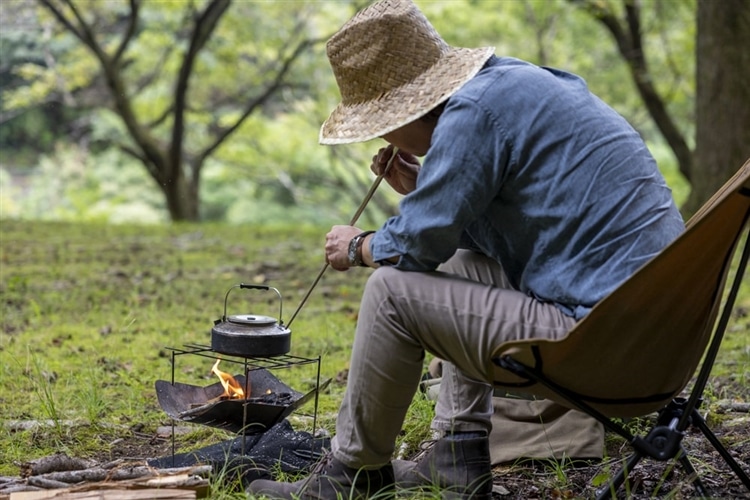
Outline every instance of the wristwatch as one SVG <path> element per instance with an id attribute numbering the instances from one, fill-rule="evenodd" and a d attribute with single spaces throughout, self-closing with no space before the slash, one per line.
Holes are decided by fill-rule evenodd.
<path id="1" fill-rule="evenodd" d="M 349 263 L 351 267 L 359 266 L 366 267 L 366 264 L 362 260 L 362 253 L 361 248 L 363 243 L 366 236 L 375 232 L 376 231 L 366 231 L 357 235 L 350 241 L 348 249 L 348 257 Z"/>

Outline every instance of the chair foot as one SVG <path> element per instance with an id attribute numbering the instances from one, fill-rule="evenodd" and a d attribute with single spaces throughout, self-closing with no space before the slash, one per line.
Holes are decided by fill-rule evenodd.
<path id="1" fill-rule="evenodd" d="M 623 485 L 630 473 L 644 456 L 640 453 L 635 451 L 628 459 L 626 463 L 609 482 L 605 487 L 597 490 L 596 500 L 607 500 L 615 496 L 620 487 Z"/>

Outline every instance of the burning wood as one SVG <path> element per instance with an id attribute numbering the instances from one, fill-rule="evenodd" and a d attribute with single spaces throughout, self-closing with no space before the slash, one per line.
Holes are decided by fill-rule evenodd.
<path id="1" fill-rule="evenodd" d="M 213 373 L 217 375 L 224 389 L 224 394 L 214 400 L 229 399 L 245 399 L 245 391 L 232 375 L 217 369 L 221 359 L 217 359 L 211 370 Z M 251 395 L 250 380 L 246 379 L 246 387 L 248 395 Z"/>
<path id="2" fill-rule="evenodd" d="M 176 420 L 202 424 L 235 432 L 253 434 L 270 428 L 315 396 L 316 388 L 304 395 L 295 391 L 275 377 L 268 369 L 258 368 L 247 371 L 247 375 L 238 374 L 233 377 L 238 387 L 245 388 L 245 397 L 228 399 L 223 384 L 218 381 L 208 387 L 158 380 L 155 385 L 159 404 L 169 416 Z M 252 394 L 248 389 L 252 383 Z"/>
<path id="3" fill-rule="evenodd" d="M 246 400 L 245 389 L 247 389 L 247 394 L 251 395 L 251 384 L 250 379 L 245 379 L 246 388 L 243 388 L 234 376 L 219 369 L 218 366 L 221 360 L 217 359 L 210 371 L 218 377 L 224 392 L 217 396 L 204 401 L 192 402 L 189 403 L 189 408 L 179 413 L 180 417 L 187 417 L 202 413 L 204 409 L 222 401 L 231 400 Z"/>
<path id="4" fill-rule="evenodd" d="M 242 402 L 254 404 L 275 406 L 293 404 L 295 395 L 289 392 L 279 393 L 269 392 L 260 396 L 242 400 Z M 181 419 L 184 418 L 201 415 L 213 406 L 224 401 L 230 401 L 241 402 L 234 398 L 229 398 L 225 395 L 221 395 L 204 402 L 200 403 L 190 403 L 189 408 L 177 414 Z"/>

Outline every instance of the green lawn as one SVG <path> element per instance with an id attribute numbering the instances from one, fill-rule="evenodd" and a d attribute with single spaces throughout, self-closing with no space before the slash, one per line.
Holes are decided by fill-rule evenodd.
<path id="1" fill-rule="evenodd" d="M 210 343 L 210 329 L 223 312 L 225 294 L 235 283 L 263 283 L 278 288 L 283 298 L 282 319 L 287 323 L 324 262 L 322 250 L 325 228 L 258 228 L 200 225 L 154 226 L 121 226 L 3 221 L 1 226 L 0 285 L 2 292 L 2 330 L 0 340 L 0 403 L 3 420 L 81 420 L 100 425 L 141 423 L 151 428 L 166 421 L 154 392 L 154 381 L 171 377 L 171 347 Z M 354 332 L 359 296 L 368 271 L 358 269 L 345 273 L 327 272 L 292 325 L 292 355 L 310 358 L 321 357 L 321 378 L 333 378 L 347 366 L 349 346 Z M 18 473 L 13 461 L 26 460 L 57 451 L 79 454 L 91 452 L 104 444 L 60 436 L 51 440 L 0 431 L 0 475 Z M 241 290 L 230 293 L 228 314 L 251 313 L 279 317 L 279 299 L 271 292 Z M 216 381 L 210 371 L 213 362 L 200 357 L 182 356 L 176 366 L 177 381 L 204 386 Z M 334 383 L 321 402 L 322 425 L 331 425 L 343 385 Z M 314 366 L 288 375 L 304 389 L 315 381 Z"/>
<path id="2" fill-rule="evenodd" d="M 0 475 L 18 475 L 17 463 L 60 451 L 79 456 L 95 455 L 112 444 L 97 437 L 106 426 L 137 426 L 147 432 L 169 422 L 157 402 L 153 384 L 158 379 L 169 379 L 172 370 L 169 347 L 210 343 L 210 328 L 223 312 L 225 294 L 235 283 L 263 283 L 278 288 L 284 298 L 282 319 L 287 323 L 323 265 L 323 239 L 328 228 L 277 228 L 210 225 L 127 226 L 9 221 L 0 221 L 0 280 L 2 328 L 0 335 L 0 406 L 3 410 L 0 431 Z M 321 377 L 335 379 L 321 399 L 318 425 L 331 431 L 344 385 L 339 376 L 345 372 L 357 316 L 358 301 L 369 270 L 357 269 L 341 273 L 329 269 L 292 325 L 292 355 L 321 359 Z M 733 383 L 712 388 L 716 399 L 732 395 L 724 392 L 736 382 L 746 393 L 750 382 L 750 284 L 745 280 L 738 306 L 715 372 Z M 279 299 L 270 292 L 239 290 L 230 294 L 228 314 L 249 313 L 278 316 Z M 177 381 L 199 385 L 214 383 L 210 359 L 185 356 L 175 367 Z M 421 403 L 414 406 L 408 439 L 418 441 L 426 435 L 430 414 Z M 180 440 L 180 447 L 196 447 L 227 438 L 222 431 L 200 430 Z M 313 386 L 315 378 L 313 369 L 303 368 L 290 374 L 287 383 L 301 391 Z M 9 430 L 8 421 L 52 421 L 52 427 L 25 431 Z M 64 423 L 72 421 L 88 424 L 72 428 Z"/>

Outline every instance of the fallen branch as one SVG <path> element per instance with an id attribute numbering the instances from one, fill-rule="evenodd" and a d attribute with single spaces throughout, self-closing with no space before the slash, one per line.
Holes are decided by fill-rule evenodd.
<path id="1" fill-rule="evenodd" d="M 59 481 L 48 479 L 38 476 L 33 476 L 27 479 L 26 485 L 32 486 L 44 489 L 55 489 L 66 488 L 70 486 L 70 484 Z"/>
<path id="2" fill-rule="evenodd" d="M 57 426 L 68 428 L 82 425 L 82 421 L 70 420 L 9 420 L 3 422 L 3 426 L 10 432 L 14 432 L 34 430 L 40 428 L 59 427 Z"/>
<path id="3" fill-rule="evenodd" d="M 95 462 L 78 458 L 73 458 L 64 453 L 54 453 L 56 454 L 44 457 L 21 464 L 20 469 L 20 476 L 26 478 L 32 476 L 36 476 L 52 472 L 78 470 L 86 469 L 93 466 Z"/>
<path id="4" fill-rule="evenodd" d="M 26 484 L 24 481 L 16 483 L 8 484 L 3 485 L 0 489 L 0 500 L 5 500 L 9 499 L 11 494 L 22 492 L 45 491 L 41 488 L 31 486 Z M 14 500 L 16 498 L 14 495 Z"/>
<path id="5" fill-rule="evenodd" d="M 162 498 L 166 499 L 195 498 L 196 494 L 204 495 L 208 488 L 208 477 L 213 469 L 210 465 L 178 468 L 158 469 L 142 465 L 123 465 L 116 462 L 80 470 L 58 471 L 22 478 L 9 479 L 0 484 L 0 499 L 19 500 L 31 500 L 52 498 L 114 500 L 140 498 Z M 135 490 L 140 495 L 144 488 L 151 492 L 151 496 L 134 496 Z M 92 492 L 104 492 L 110 492 L 105 495 L 91 496 Z M 162 492 L 157 496 L 152 488 L 160 488 Z M 127 494 L 119 493 L 113 490 L 128 490 Z"/>
<path id="6" fill-rule="evenodd" d="M 727 413 L 731 412 L 742 413 L 750 413 L 750 403 L 745 402 L 723 401 L 719 401 L 717 404 L 716 411 L 720 413 Z"/>
<path id="7" fill-rule="evenodd" d="M 69 484 L 75 484 L 85 482 L 114 481 L 119 481 L 135 479 L 147 477 L 155 477 L 179 474 L 189 474 L 194 476 L 207 477 L 211 471 L 211 465 L 183 468 L 157 469 L 146 466 L 122 466 L 112 469 L 106 469 L 100 466 L 86 469 L 65 471 L 51 472 L 35 477 L 41 478 L 47 480 Z"/>
<path id="8" fill-rule="evenodd" d="M 65 429 L 80 427 L 91 427 L 91 424 L 83 420 L 54 420 L 49 419 L 45 420 L 10 420 L 4 421 L 1 425 L 9 432 L 16 432 L 36 430 L 40 428 L 53 428 L 60 427 Z M 96 423 L 96 427 L 117 430 L 128 430 L 127 426 L 119 424 L 112 424 L 104 422 Z"/>

